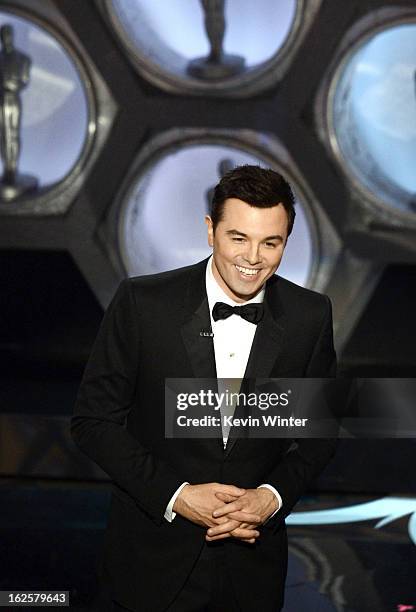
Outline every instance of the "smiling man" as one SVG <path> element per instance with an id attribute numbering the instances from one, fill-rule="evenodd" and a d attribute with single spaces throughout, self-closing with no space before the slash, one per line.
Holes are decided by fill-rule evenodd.
<path id="1" fill-rule="evenodd" d="M 110 475 L 114 485 L 101 574 L 115 610 L 187 612 L 210 611 L 276 612 L 282 608 L 287 565 L 286 516 L 333 454 L 334 444 L 331 440 L 238 439 L 223 429 L 221 439 L 166 439 L 164 435 L 164 386 L 166 378 L 213 378 L 234 380 L 237 389 L 245 378 L 327 377 L 336 374 L 330 299 L 276 276 L 295 217 L 293 193 L 284 178 L 273 170 L 242 165 L 227 173 L 215 188 L 211 212 L 205 219 L 213 255 L 207 260 L 180 270 L 123 280 L 106 313 L 81 383 L 71 429 L 75 443 Z"/>
<path id="2" fill-rule="evenodd" d="M 282 203 L 268 207 L 253 206 L 240 199 L 232 197 L 225 200 L 222 204 L 220 213 L 215 208 L 213 214 L 215 224 L 210 216 L 205 217 L 208 228 L 208 240 L 213 249 L 212 271 L 216 281 L 229 297 L 238 302 L 243 302 L 249 300 L 257 294 L 266 282 L 276 271 L 282 258 L 288 235 L 288 213 Z M 217 218 L 219 214 L 221 221 Z"/>

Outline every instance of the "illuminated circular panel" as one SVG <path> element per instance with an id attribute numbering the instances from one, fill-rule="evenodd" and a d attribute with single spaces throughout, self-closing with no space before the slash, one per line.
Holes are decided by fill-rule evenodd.
<path id="1" fill-rule="evenodd" d="M 14 28 L 14 42 L 16 49 L 28 55 L 32 61 L 29 84 L 21 93 L 22 109 L 21 153 L 19 163 L 19 172 L 34 175 L 38 178 L 41 187 L 46 187 L 62 180 L 76 164 L 83 150 L 88 134 L 88 103 L 82 82 L 76 66 L 61 43 L 43 28 L 25 18 L 0 11 L 0 25 L 9 24 Z"/>
<path id="2" fill-rule="evenodd" d="M 416 212 L 416 62 L 416 23 L 404 23 L 385 28 L 370 36 L 354 47 L 342 63 L 333 80 L 329 100 L 329 122 L 332 144 L 343 168 L 349 173 L 354 184 L 368 195 L 370 200 L 386 205 L 393 209 L 411 213 Z"/>
<path id="3" fill-rule="evenodd" d="M 267 166 L 261 159 L 230 146 L 204 144 L 185 146 L 160 157 L 144 175 L 136 175 L 122 202 L 119 219 L 119 244 L 123 263 L 129 275 L 149 274 L 185 266 L 196 262 L 208 256 L 212 251 L 207 242 L 207 234 L 204 217 L 209 211 L 208 203 L 211 190 L 219 180 L 220 164 L 229 168 L 245 163 Z M 295 224 L 278 271 L 283 276 L 301 285 L 307 284 L 313 256 L 313 241 L 309 224 L 301 204 L 297 203 Z"/>
<path id="4" fill-rule="evenodd" d="M 204 13 L 200 0 L 171 0 L 167 2 L 151 0 L 101 0 L 106 13 L 117 33 L 122 44 L 126 47 L 131 58 L 137 67 L 163 86 L 174 83 L 184 86 L 190 83 L 196 88 L 208 90 L 216 85 L 190 76 L 187 72 L 189 61 L 199 57 L 206 57 L 209 51 L 209 45 L 204 24 Z M 226 30 L 224 40 L 224 51 L 228 54 L 245 56 L 247 71 L 243 75 L 226 78 L 222 81 L 233 81 L 237 84 L 246 77 L 250 78 L 256 70 L 278 55 L 288 42 L 290 36 L 295 28 L 301 25 L 300 13 L 303 6 L 303 0 L 258 0 L 254 3 L 250 0 L 226 0 L 225 7 Z M 313 12 L 321 0 L 308 0 L 312 5 L 309 12 Z M 217 82 L 218 88 L 226 83 Z"/>

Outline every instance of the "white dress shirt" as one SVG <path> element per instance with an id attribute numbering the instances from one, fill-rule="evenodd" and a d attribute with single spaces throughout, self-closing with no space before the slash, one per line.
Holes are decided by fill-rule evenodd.
<path id="1" fill-rule="evenodd" d="M 232 306 L 241 305 L 230 298 L 217 283 L 212 271 L 212 255 L 207 263 L 206 274 L 206 286 L 211 322 L 211 328 L 214 335 L 213 340 L 217 375 L 217 379 L 243 379 L 257 325 L 247 321 L 236 313 L 225 319 L 214 321 L 212 315 L 212 310 L 216 302 L 223 302 Z M 176 514 L 173 510 L 173 506 L 179 494 L 185 485 L 190 483 L 184 482 L 173 495 L 165 511 L 165 518 L 170 522 L 175 518 Z M 263 484 L 258 487 L 264 487 L 270 489 L 278 499 L 278 507 L 268 520 L 282 507 L 282 500 L 276 489 L 268 484 Z M 264 298 L 265 289 L 263 288 L 255 297 L 243 303 L 261 303 Z M 223 431 L 224 449 L 227 443 L 228 433 Z"/>

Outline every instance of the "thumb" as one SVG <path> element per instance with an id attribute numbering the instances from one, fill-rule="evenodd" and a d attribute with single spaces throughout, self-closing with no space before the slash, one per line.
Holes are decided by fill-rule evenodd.
<path id="1" fill-rule="evenodd" d="M 237 497 L 244 495 L 246 492 L 246 490 L 242 488 L 237 487 L 233 485 L 230 485 L 220 484 L 216 489 L 215 493 L 222 493 L 230 495 Z"/>
<path id="2" fill-rule="evenodd" d="M 239 496 L 231 495 L 227 494 L 227 493 L 218 492 L 214 495 L 220 500 L 227 503 L 234 501 L 239 498 L 237 497 Z"/>

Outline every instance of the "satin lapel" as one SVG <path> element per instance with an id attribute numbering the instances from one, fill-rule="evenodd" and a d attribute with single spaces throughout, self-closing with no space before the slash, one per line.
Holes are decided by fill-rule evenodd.
<path id="1" fill-rule="evenodd" d="M 272 277 L 266 289 L 264 304 L 264 315 L 262 320 L 257 327 L 242 384 L 241 390 L 249 394 L 251 384 L 248 379 L 263 378 L 268 378 L 278 357 L 283 345 L 284 337 L 284 329 L 279 322 L 282 313 L 277 290 L 278 277 Z M 241 428 L 237 428 L 231 427 L 229 437 L 225 451 L 225 457 L 229 456 L 237 441 L 244 433 Z M 235 410 L 234 417 L 239 418 L 246 416 L 244 408 L 240 406 Z"/>
<path id="2" fill-rule="evenodd" d="M 181 335 L 192 367 L 194 378 L 206 378 L 213 379 L 213 391 L 217 392 L 217 377 L 213 336 L 201 335 L 201 332 L 206 334 L 211 332 L 211 325 L 208 300 L 206 292 L 205 276 L 207 260 L 204 260 L 193 269 L 188 282 L 188 290 L 184 302 L 184 322 L 181 328 Z M 216 450 L 224 451 L 221 430 L 218 438 L 210 439 L 200 439 L 201 443 L 214 444 Z"/>
<path id="3" fill-rule="evenodd" d="M 264 316 L 257 328 L 245 373 L 243 378 L 267 378 L 270 374 L 277 359 L 282 346 L 284 328 L 274 319 L 270 306 L 265 300 Z"/>
<path id="4" fill-rule="evenodd" d="M 206 296 L 202 300 L 198 308 L 193 312 L 188 320 L 183 325 L 181 329 L 181 333 L 192 367 L 195 378 L 217 378 L 216 370 L 214 346 L 212 337 L 200 335 L 211 331 L 208 301 Z"/>

